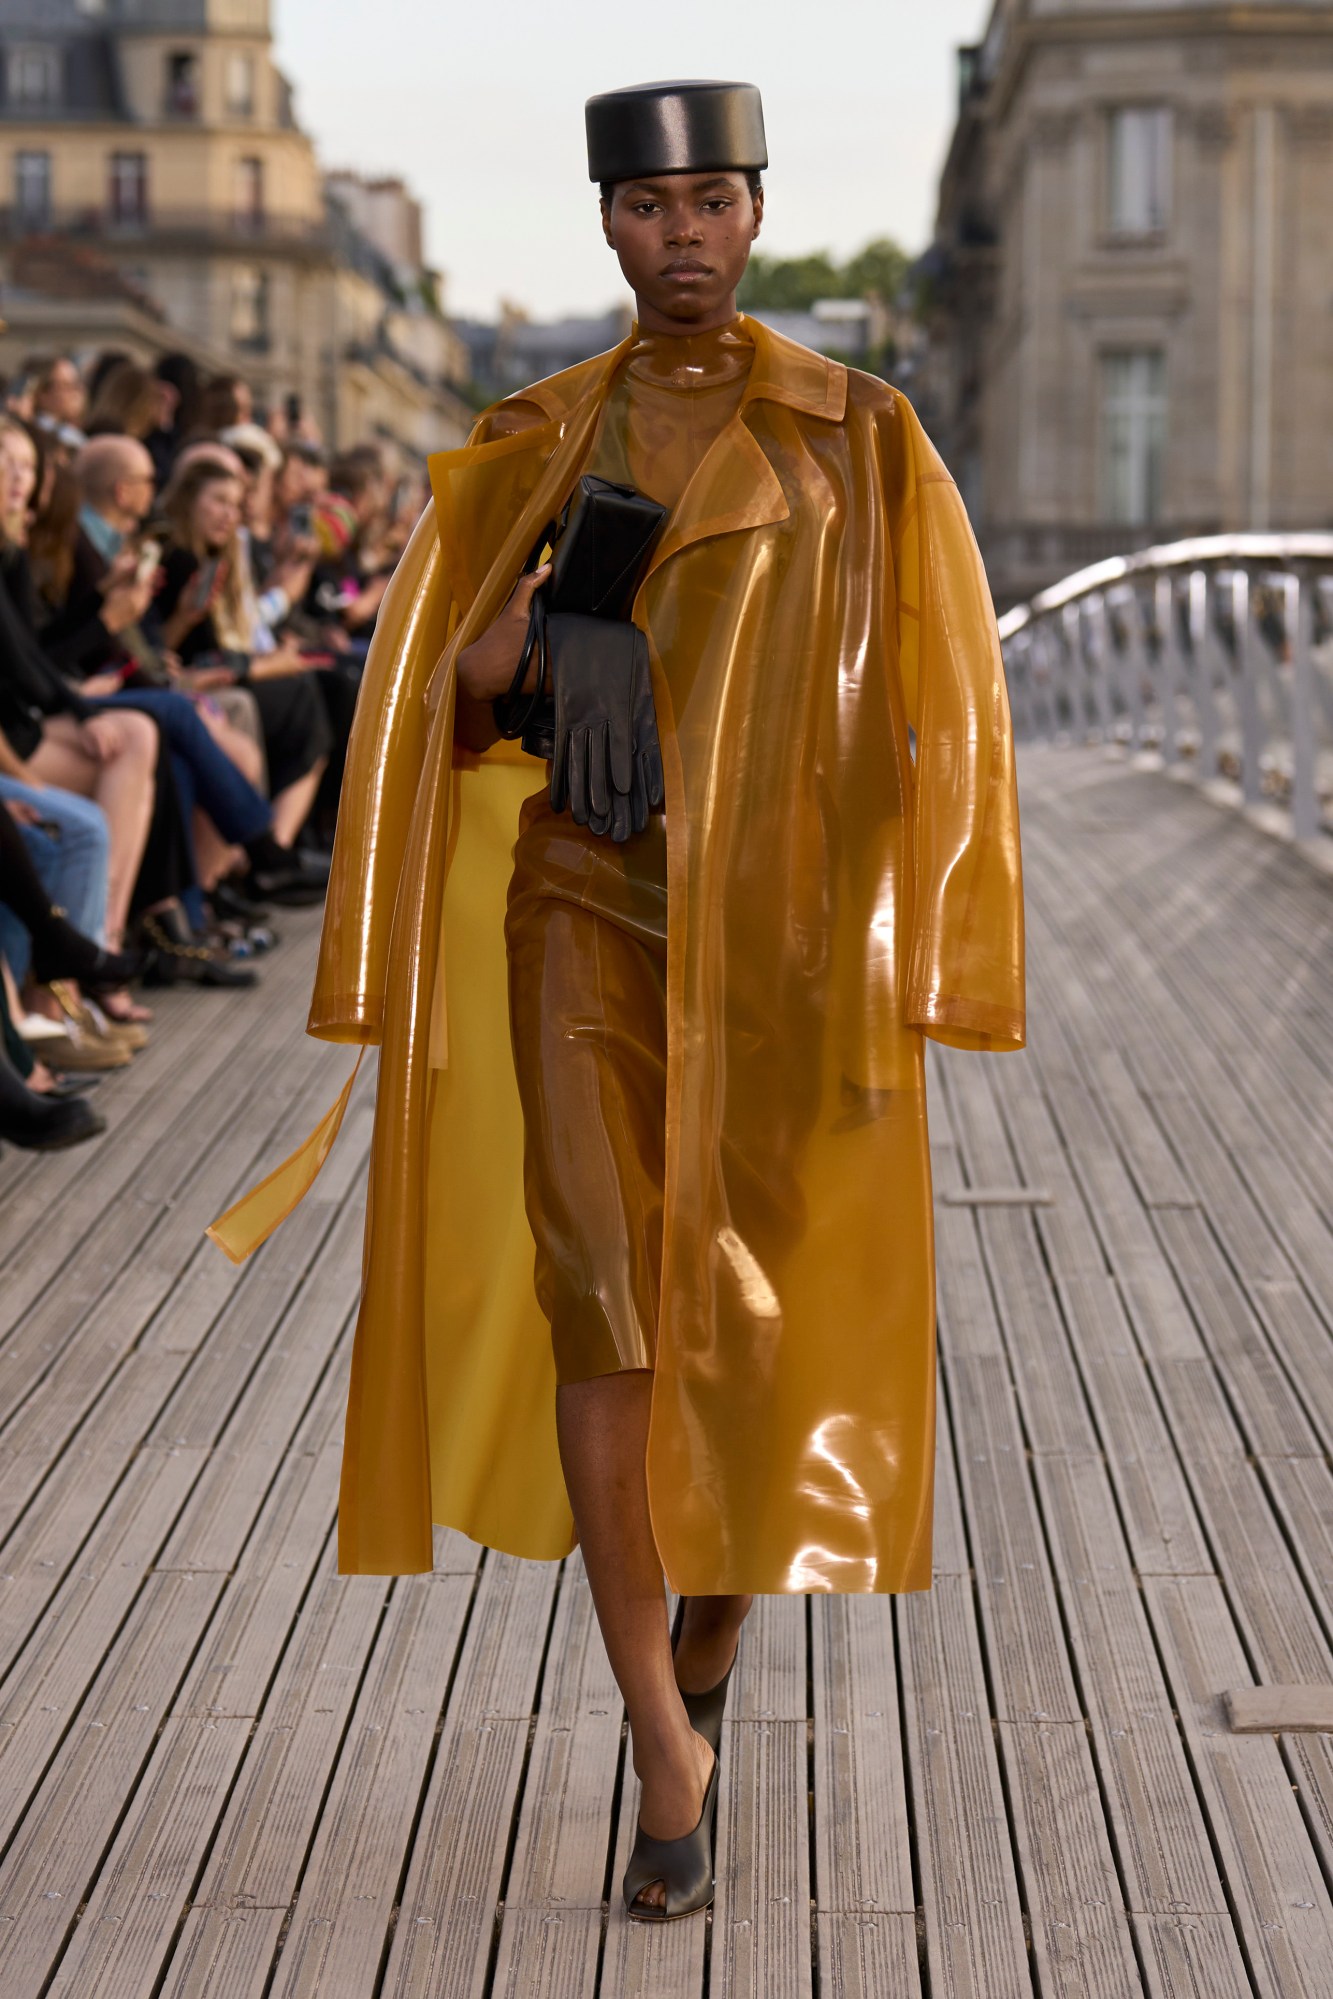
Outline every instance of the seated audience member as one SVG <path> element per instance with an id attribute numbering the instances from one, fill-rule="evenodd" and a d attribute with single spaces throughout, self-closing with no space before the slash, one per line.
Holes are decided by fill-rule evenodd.
<path id="1" fill-rule="evenodd" d="M 216 985 L 253 984 L 254 975 L 216 959 L 190 936 L 178 906 L 196 883 L 171 757 L 162 755 L 158 725 L 148 715 L 90 700 L 71 687 L 42 649 L 32 624 L 31 583 L 24 545 L 37 456 L 31 434 L 11 419 L 0 419 L 0 727 L 30 782 L 53 784 L 95 801 L 106 814 L 111 835 L 106 933 L 111 948 L 122 945 L 131 914 L 139 917 L 156 950 L 149 971 L 154 983 L 173 983 L 180 978 Z M 112 1009 L 121 1020 L 142 1021 L 145 1013 L 123 994 Z"/>
<path id="2" fill-rule="evenodd" d="M 66 353 L 31 357 L 24 367 L 32 382 L 32 422 L 70 451 L 77 450 L 84 441 L 83 425 L 87 406 L 84 384 L 76 363 Z"/>
<path id="3" fill-rule="evenodd" d="M 307 592 L 312 579 L 317 546 L 312 535 L 305 547 L 276 554 L 274 541 L 275 479 L 283 464 L 283 454 L 272 438 L 256 425 L 238 425 L 224 434 L 221 441 L 239 462 L 246 480 L 242 533 L 259 621 L 271 642 L 266 651 L 280 647 L 276 635 Z"/>
<path id="4" fill-rule="evenodd" d="M 165 545 L 161 578 L 149 626 L 158 643 L 179 656 L 196 688 L 242 683 L 254 693 L 263 723 L 276 838 L 284 845 L 293 844 L 310 811 L 330 747 L 329 724 L 311 673 L 293 647 L 267 653 L 258 651 L 259 621 L 240 536 L 245 486 L 238 461 L 220 462 L 210 454 L 220 446 L 184 453 L 162 502 L 161 522 Z"/>
<path id="5" fill-rule="evenodd" d="M 105 928 L 110 836 L 105 816 L 96 804 L 54 786 L 39 786 L 27 782 L 22 764 L 0 734 L 0 805 L 14 822 L 50 903 L 64 910 L 73 928 L 101 943 Z M 12 919 L 0 910 L 0 951 L 21 987 L 31 967 L 27 936 Z"/>
<path id="6" fill-rule="evenodd" d="M 141 582 L 134 567 L 142 521 L 152 498 L 152 464 L 145 447 L 126 437 L 91 438 L 76 462 L 74 474 L 80 501 L 65 600 L 41 631 L 44 648 L 56 665 L 82 683 L 82 693 L 108 705 L 134 708 L 153 716 L 178 763 L 176 784 L 187 812 L 197 805 L 208 825 L 195 831 L 199 881 L 211 890 L 239 847 L 249 860 L 251 898 L 304 904 L 318 900 L 322 889 L 273 838 L 273 808 L 246 774 L 259 775 L 251 743 L 211 711 L 212 702 L 195 699 L 168 684 L 149 684 L 170 675 L 142 633 L 140 621 L 153 600 L 157 567 Z M 131 564 L 122 581 L 115 581 L 128 554 Z M 186 902 L 197 928 L 203 913 Z M 208 827 L 217 831 L 210 845 Z"/>
<path id="7" fill-rule="evenodd" d="M 102 386 L 113 371 L 122 365 L 131 362 L 133 357 L 123 350 L 107 349 L 100 351 L 84 369 L 85 390 L 88 406 L 94 402 Z"/>
<path id="8" fill-rule="evenodd" d="M 322 549 L 313 589 L 315 608 L 338 617 L 350 636 L 368 636 L 389 581 L 389 574 L 365 575 L 361 558 L 373 530 L 385 518 L 387 497 L 383 456 L 375 446 L 359 446 L 337 457 L 329 468 L 327 491 L 315 507 L 314 525 Z"/>
<path id="9" fill-rule="evenodd" d="M 191 441 L 201 438 L 217 438 L 225 429 L 252 422 L 254 415 L 253 398 L 248 384 L 239 375 L 221 374 L 207 379 L 200 390 L 190 434 Z"/>
<path id="10" fill-rule="evenodd" d="M 88 987 L 117 984 L 138 967 L 135 958 L 108 954 L 69 922 L 63 911 L 53 907 L 44 884 L 39 879 L 10 810 L 0 804 L 0 920 L 6 936 L 16 936 L 31 948 L 32 960 L 47 980 L 82 980 Z M 76 1079 L 53 1075 L 45 1060 L 38 1060 L 19 1034 L 9 1006 L 10 990 L 5 964 L 0 960 L 0 1138 L 36 1149 L 53 1149 L 104 1128 L 102 1120 L 84 1112 L 51 1116 L 58 1103 L 81 1095 L 97 1078 Z M 47 1057 L 54 1044 L 49 1037 L 38 1045 Z M 127 1062 L 130 1053 L 122 1049 L 118 1060 Z"/>
<path id="11" fill-rule="evenodd" d="M 105 1131 L 105 1120 L 81 1094 L 40 1090 L 32 1086 L 42 1072 L 17 1034 L 11 1019 L 4 983 L 0 980 L 0 1140 L 28 1150 L 43 1151 L 63 1149 Z M 0 903 L 4 895 L 4 881 L 0 878 Z"/>
<path id="12" fill-rule="evenodd" d="M 327 458 L 319 446 L 301 439 L 289 439 L 282 451 L 282 461 L 274 480 L 271 509 L 271 534 L 276 559 L 299 544 L 302 553 L 315 557 L 320 551 L 313 530 L 313 509 L 326 488 Z"/>
<path id="13" fill-rule="evenodd" d="M 109 951 L 92 935 L 71 922 L 67 910 L 52 899 L 29 852 L 13 801 L 6 799 L 0 803 L 0 880 L 4 884 L 1 896 L 8 916 L 22 926 L 27 938 L 27 954 L 21 958 L 23 976 L 29 971 L 40 985 L 60 980 L 76 980 L 85 991 L 104 992 L 119 988 L 139 973 L 140 956 L 137 952 Z M 21 972 L 6 948 L 5 957 L 17 979 Z M 44 810 L 50 804 L 44 791 L 37 794 Z"/>
<path id="14" fill-rule="evenodd" d="M 109 855 L 107 820 L 96 804 L 54 786 L 36 786 L 25 781 L 24 769 L 0 734 L 0 804 L 14 821 L 49 906 L 63 911 L 72 929 L 100 944 L 104 935 Z M 78 979 L 67 970 L 55 973 L 41 950 L 35 970 L 29 931 L 0 899 L 0 958 L 9 966 L 25 1011 L 64 1031 L 63 1067 L 90 1071 L 122 1065 L 128 1051 L 121 1046 L 122 1034 L 108 1019 L 104 1030 L 80 1040 L 66 1023 L 70 1012 L 83 1008 Z M 114 961 L 117 987 L 140 970 L 138 953 L 120 953 Z M 51 992 L 42 981 L 58 975 L 64 983 L 60 993 Z M 49 1088 L 41 1079 L 33 1087 Z"/>
<path id="15" fill-rule="evenodd" d="M 200 370 L 187 354 L 177 352 L 160 356 L 153 370 L 157 396 L 156 425 L 144 440 L 153 458 L 159 490 L 165 486 L 184 439 L 195 428 L 201 385 Z"/>
<path id="16" fill-rule="evenodd" d="M 142 442 L 155 427 L 159 408 L 157 387 L 152 376 L 137 364 L 126 361 L 109 371 L 90 403 L 85 429 L 89 438 L 105 435 L 126 435 Z"/>

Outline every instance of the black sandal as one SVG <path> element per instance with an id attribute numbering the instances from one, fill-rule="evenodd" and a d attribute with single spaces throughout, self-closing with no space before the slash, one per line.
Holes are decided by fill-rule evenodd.
<path id="1" fill-rule="evenodd" d="M 712 1837 L 718 1797 L 719 1769 L 716 1753 L 699 1820 L 692 1832 L 672 1840 L 659 1840 L 645 1833 L 639 1824 L 621 1888 L 630 1919 L 647 1922 L 664 1922 L 681 1918 L 709 1908 L 714 1898 Z M 665 1897 L 662 1906 L 640 1904 L 638 1897 L 660 1881 Z"/>
<path id="2" fill-rule="evenodd" d="M 740 1643 L 727 1672 L 713 1688 L 701 1693 L 694 1694 L 679 1690 L 692 1729 L 709 1743 L 716 1757 L 720 1752 L 721 1732 L 730 1680 L 734 1672 Z M 671 1637 L 673 1657 L 683 1626 L 686 1599 L 682 1597 L 678 1601 Z"/>

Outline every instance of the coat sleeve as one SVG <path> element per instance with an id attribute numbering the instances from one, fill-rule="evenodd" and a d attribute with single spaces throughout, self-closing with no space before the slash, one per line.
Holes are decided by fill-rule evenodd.
<path id="1" fill-rule="evenodd" d="M 428 735 L 425 692 L 450 635 L 453 605 L 446 578 L 433 502 L 428 504 L 398 564 L 379 611 L 360 688 L 346 762 L 314 992 L 307 1026 L 312 1036 L 336 1042 L 377 1043 L 382 1033 L 390 931 Z"/>
<path id="2" fill-rule="evenodd" d="M 1024 927 L 1016 772 L 1006 683 L 992 603 L 981 560 L 958 490 L 905 398 L 897 399 L 890 497 L 903 691 L 915 743 L 912 826 L 914 891 L 906 988 L 906 1022 L 942 1043 L 977 1051 L 1021 1048 L 1025 1039 Z"/>
<path id="3" fill-rule="evenodd" d="M 379 1043 L 383 1029 L 390 934 L 431 725 L 430 693 L 441 661 L 475 592 L 460 561 L 461 539 L 442 524 L 438 496 L 428 503 L 398 564 L 378 614 L 362 680 L 348 749 L 315 987 L 308 1022 L 310 1034 L 334 1042 Z M 464 449 L 431 462 L 470 457 L 473 447 L 505 444 L 547 421 L 543 410 L 519 397 L 481 413 Z"/>

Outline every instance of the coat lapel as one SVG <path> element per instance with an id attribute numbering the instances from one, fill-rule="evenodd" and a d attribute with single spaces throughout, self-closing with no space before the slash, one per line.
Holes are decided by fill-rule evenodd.
<path id="1" fill-rule="evenodd" d="M 846 369 L 784 339 L 753 319 L 745 321 L 756 351 L 740 408 L 705 455 L 680 500 L 644 578 L 645 584 L 664 563 L 706 538 L 772 525 L 787 520 L 790 509 L 778 475 L 746 418 L 757 402 L 772 401 L 826 421 L 841 421 L 845 410 Z"/>
<path id="2" fill-rule="evenodd" d="M 629 343 L 625 342 L 588 365 L 573 385 L 573 400 L 543 383 L 524 391 L 521 400 L 545 410 L 548 421 L 514 436 L 439 454 L 428 461 L 448 582 L 461 614 L 455 648 L 470 643 L 502 606 L 543 525 L 559 511 L 585 457 L 610 381 Z"/>
<path id="3" fill-rule="evenodd" d="M 544 411 L 548 421 L 513 437 L 436 455 L 429 464 L 449 582 L 461 614 L 452 650 L 467 644 L 499 611 L 538 534 L 566 498 L 585 460 L 611 381 L 633 342 L 631 337 L 573 374 L 523 390 L 521 400 Z M 790 516 L 779 476 L 747 421 L 747 412 L 759 401 L 769 401 L 827 422 L 841 422 L 846 404 L 847 369 L 784 339 L 753 319 L 745 322 L 756 352 L 740 409 L 708 451 L 678 504 L 644 578 L 645 584 L 662 565 L 703 539 L 780 523 Z"/>

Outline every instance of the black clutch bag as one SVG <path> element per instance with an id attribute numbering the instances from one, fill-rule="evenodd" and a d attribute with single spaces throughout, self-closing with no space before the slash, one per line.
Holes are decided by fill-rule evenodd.
<path id="1" fill-rule="evenodd" d="M 668 513 L 664 507 L 632 488 L 587 475 L 581 478 L 553 533 L 546 533 L 534 554 L 537 559 L 548 541 L 552 548 L 552 574 L 544 589 L 547 613 L 575 612 L 581 615 L 628 620 L 638 584 Z"/>
<path id="2" fill-rule="evenodd" d="M 630 621 L 635 594 L 667 515 L 667 509 L 634 489 L 585 474 L 559 518 L 542 532 L 524 569 L 531 572 L 549 545 L 553 573 L 534 600 L 524 647 L 509 693 L 493 704 L 498 729 L 507 738 L 521 738 L 524 751 L 552 762 L 552 804 L 557 811 L 568 807 L 576 820 L 620 840 L 643 827 L 648 809 L 662 804 L 661 766 L 644 637 Z M 522 692 L 535 652 L 538 663 L 537 683 L 530 695 Z M 562 672 L 565 683 L 560 700 L 555 682 Z M 632 791 L 621 788 L 632 771 Z"/>

